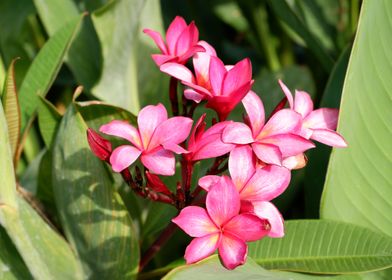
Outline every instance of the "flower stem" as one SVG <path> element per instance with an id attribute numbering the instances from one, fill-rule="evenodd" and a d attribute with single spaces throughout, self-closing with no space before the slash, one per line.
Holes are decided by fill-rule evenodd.
<path id="1" fill-rule="evenodd" d="M 173 116 L 178 116 L 179 112 L 179 105 L 177 93 L 177 89 L 178 81 L 176 78 L 172 77 L 170 78 L 169 91 L 169 97 L 170 99 Z"/>

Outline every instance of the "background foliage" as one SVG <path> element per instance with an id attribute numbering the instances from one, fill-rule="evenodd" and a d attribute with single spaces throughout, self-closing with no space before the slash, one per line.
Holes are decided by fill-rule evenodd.
<path id="1" fill-rule="evenodd" d="M 156 0 L 0 0 L 0 207 L 0 279 L 152 279 L 156 278 L 177 279 L 390 279 L 392 262 L 392 146 L 390 141 L 392 134 L 392 56 L 389 50 L 392 43 L 392 2 L 388 0 L 373 1 L 347 0 L 195 0 L 190 1 Z M 255 82 L 253 89 L 262 97 L 268 115 L 283 96 L 276 80 L 281 79 L 291 88 L 303 89 L 312 95 L 317 107 L 340 107 L 339 131 L 349 143 L 349 149 L 334 150 L 329 162 L 330 149 L 321 145 L 308 153 L 309 162 L 306 168 L 293 173 L 293 179 L 287 192 L 275 202 L 287 220 L 285 239 L 264 239 L 250 246 L 248 263 L 232 273 L 222 269 L 216 256 L 191 266 L 183 266 L 182 255 L 188 238 L 178 231 L 143 272 L 137 273 L 140 257 L 177 212 L 169 206 L 150 203 L 135 196 L 116 174 L 90 152 L 85 135 L 86 127 L 96 128 L 112 119 L 122 119 L 132 122 L 142 106 L 161 102 L 168 106 L 168 77 L 161 73 L 149 56 L 158 51 L 151 40 L 140 31 L 145 27 L 163 33 L 176 14 L 185 17 L 188 22 L 195 20 L 202 39 L 211 43 L 226 64 L 232 64 L 245 57 L 251 57 Z M 166 183 L 172 188 L 179 179 L 178 175 L 166 179 Z M 230 119 L 239 119 L 243 111 L 240 107 L 231 114 Z M 208 168 L 208 162 L 197 167 L 200 174 Z M 296 272 L 269 271 L 265 269 L 278 269 Z M 197 116 L 206 110 L 198 109 Z"/>

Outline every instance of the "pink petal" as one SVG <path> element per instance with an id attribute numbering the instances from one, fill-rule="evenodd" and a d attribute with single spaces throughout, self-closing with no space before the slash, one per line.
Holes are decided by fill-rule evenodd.
<path id="1" fill-rule="evenodd" d="M 194 22 L 191 22 L 190 25 L 185 28 L 178 38 L 175 49 L 175 55 L 180 56 L 184 54 L 193 46 L 197 43 L 199 35 L 199 32 Z"/>
<path id="2" fill-rule="evenodd" d="M 171 55 L 154 54 L 150 56 L 152 57 L 152 58 L 157 65 L 160 66 L 165 63 L 167 63 L 174 60 L 177 57 L 175 57 Z"/>
<path id="3" fill-rule="evenodd" d="M 285 158 L 282 162 L 282 165 L 290 170 L 293 170 L 300 169 L 306 166 L 307 162 L 307 160 L 306 156 L 302 153 L 303 154 L 298 154 L 298 155 Z"/>
<path id="4" fill-rule="evenodd" d="M 226 176 L 222 176 L 220 180 L 210 189 L 207 195 L 206 202 L 206 206 L 208 214 L 218 227 L 222 226 L 226 222 L 239 213 L 240 207 L 240 200 L 238 192 L 232 182 L 230 178 Z"/>
<path id="5" fill-rule="evenodd" d="M 139 112 L 138 119 L 138 126 L 141 139 L 142 139 L 143 145 L 146 149 L 148 147 L 150 140 L 154 132 L 158 125 L 167 120 L 167 112 L 165 108 L 161 103 L 156 106 L 150 105 L 145 107 Z"/>
<path id="6" fill-rule="evenodd" d="M 255 171 L 255 159 L 251 147 L 247 145 L 248 146 L 242 146 L 234 148 L 230 153 L 229 162 L 229 170 L 232 180 L 238 191 L 242 189 L 254 173 Z"/>
<path id="7" fill-rule="evenodd" d="M 190 137 L 189 136 L 188 146 L 190 149 L 199 141 L 204 132 L 206 125 L 205 119 L 206 115 L 206 113 L 203 113 L 194 126 L 194 128 L 192 129 Z"/>
<path id="8" fill-rule="evenodd" d="M 114 120 L 109 123 L 101 126 L 100 128 L 100 132 L 110 135 L 117 136 L 125 139 L 129 141 L 138 148 L 142 149 L 143 145 L 142 145 L 138 130 L 136 128 L 124 121 L 116 120 Z"/>
<path id="9" fill-rule="evenodd" d="M 192 127 L 193 121 L 192 119 L 185 117 L 173 117 L 166 120 L 157 126 L 148 146 L 149 149 L 153 149 L 160 144 L 170 143 L 179 144 L 186 140 L 189 134 Z"/>
<path id="10" fill-rule="evenodd" d="M 284 192 L 290 183 L 291 175 L 290 171 L 287 168 L 274 165 L 269 165 L 265 167 L 257 169 L 254 175 L 243 188 L 240 193 L 241 200 L 256 201 L 269 201 L 275 198 Z"/>
<path id="11" fill-rule="evenodd" d="M 185 64 L 189 58 L 193 56 L 195 53 L 199 52 L 203 52 L 205 51 L 204 47 L 203 47 L 199 45 L 193 45 L 183 54 L 178 57 L 178 63 Z"/>
<path id="12" fill-rule="evenodd" d="M 265 116 L 264 107 L 262 102 L 258 95 L 254 92 L 253 91 L 249 91 L 249 93 L 242 99 L 242 103 L 244 106 L 250 121 L 250 123 L 252 130 L 254 136 L 257 136 L 260 132 L 262 128 L 264 125 L 265 120 Z"/>
<path id="13" fill-rule="evenodd" d="M 237 237 L 233 235 L 224 233 L 226 234 L 222 234 L 219 246 L 218 248 L 219 254 L 224 266 L 228 269 L 232 270 L 238 266 L 244 264 L 246 259 L 247 253 L 247 246 L 245 242 Z"/>
<path id="14" fill-rule="evenodd" d="M 322 108 L 311 112 L 304 120 L 303 122 L 303 126 L 308 128 L 315 129 L 326 129 L 335 130 L 337 126 L 338 117 L 339 111 L 338 109 L 326 108 Z"/>
<path id="15" fill-rule="evenodd" d="M 210 56 L 217 56 L 215 49 L 208 43 L 205 41 L 202 40 L 198 42 L 198 45 L 202 46 L 205 50 L 206 51 L 202 53 L 198 53 L 196 54 L 196 58 L 197 60 L 197 56 L 201 54 L 208 54 Z"/>
<path id="16" fill-rule="evenodd" d="M 202 237 L 194 238 L 191 242 L 187 247 L 185 253 L 185 257 L 184 255 L 187 264 L 191 264 L 199 261 L 211 255 L 216 250 L 219 243 L 220 235 L 221 234 L 211 234 Z"/>
<path id="17" fill-rule="evenodd" d="M 144 154 L 141 156 L 141 160 L 144 166 L 149 169 L 153 173 L 161 175 L 170 176 L 174 175 L 175 171 L 175 158 L 172 152 L 162 149 L 158 149 L 158 150 L 151 153 Z"/>
<path id="18" fill-rule="evenodd" d="M 280 86 L 282 90 L 286 96 L 287 99 L 289 103 L 290 108 L 293 109 L 294 107 L 293 97 L 291 92 L 285 84 L 280 80 L 278 80 Z"/>
<path id="19" fill-rule="evenodd" d="M 165 73 L 181 81 L 189 82 L 190 83 L 194 83 L 194 78 L 192 73 L 188 68 L 183 65 L 176 63 L 169 62 L 164 64 L 160 66 L 160 70 Z"/>
<path id="20" fill-rule="evenodd" d="M 165 150 L 171 151 L 177 154 L 186 154 L 190 152 L 188 151 L 182 147 L 177 144 L 169 142 L 165 143 L 162 144 L 162 145 Z"/>
<path id="21" fill-rule="evenodd" d="M 251 241 L 256 241 L 267 235 L 269 233 L 270 225 L 268 221 L 260 218 L 252 214 L 247 213 L 241 214 L 236 216 L 229 221 L 224 227 L 224 235 L 227 231 L 231 234 L 239 237 L 246 242 Z"/>
<path id="22" fill-rule="evenodd" d="M 222 139 L 221 134 L 212 134 L 214 135 L 203 136 L 202 138 L 194 149 L 192 159 L 195 161 L 221 156 L 228 153 L 229 152 L 233 149 L 235 145 L 230 143 L 226 143 L 222 142 Z"/>
<path id="23" fill-rule="evenodd" d="M 112 165 L 112 169 L 116 172 L 120 172 L 122 171 L 133 163 L 138 158 L 141 153 L 142 152 L 138 149 L 132 146 L 127 145 L 123 145 L 116 148 L 112 153 L 110 157 L 110 164 Z"/>
<path id="24" fill-rule="evenodd" d="M 210 57 L 209 76 L 209 81 L 211 85 L 214 95 L 219 95 L 221 94 L 222 86 L 223 81 L 226 74 L 226 70 L 222 61 L 217 57 Z"/>
<path id="25" fill-rule="evenodd" d="M 215 185 L 221 178 L 220 176 L 212 175 L 208 175 L 199 179 L 198 184 L 200 187 L 207 191 L 209 191 L 211 187 Z"/>
<path id="26" fill-rule="evenodd" d="M 197 206 L 188 206 L 181 210 L 180 214 L 171 221 L 177 225 L 185 232 L 192 237 L 200 237 L 214 233 L 218 233 L 220 231 L 211 220 L 207 213 L 205 209 Z"/>
<path id="27" fill-rule="evenodd" d="M 212 96 L 211 92 L 205 88 L 196 84 L 187 82 L 186 81 L 182 81 L 183 84 L 193 89 L 201 94 L 203 94 L 208 97 Z"/>
<path id="28" fill-rule="evenodd" d="M 225 96 L 232 95 L 230 94 L 240 87 L 250 82 L 252 78 L 252 68 L 251 63 L 249 58 L 245 58 L 239 62 L 229 71 L 227 73 L 223 82 L 222 96 L 223 95 Z"/>
<path id="29" fill-rule="evenodd" d="M 226 126 L 223 132 L 222 137 L 223 142 L 229 143 L 240 144 L 246 144 L 254 142 L 253 136 L 251 131 L 249 127 L 243 123 L 235 122 L 234 122 Z"/>
<path id="30" fill-rule="evenodd" d="M 304 118 L 313 111 L 313 102 L 309 94 L 303 91 L 297 91 L 295 92 L 294 109 L 295 111 L 302 115 L 303 119 Z"/>
<path id="31" fill-rule="evenodd" d="M 265 125 L 256 139 L 261 139 L 272 135 L 290 133 L 294 133 L 299 132 L 302 122 L 301 124 L 302 119 L 301 115 L 294 111 L 289 109 L 282 109 L 273 115 L 270 119 Z"/>
<path id="32" fill-rule="evenodd" d="M 148 29 L 144 29 L 143 32 L 152 38 L 157 46 L 161 50 L 162 54 L 167 54 L 167 49 L 162 37 L 159 33 L 153 30 Z"/>
<path id="33" fill-rule="evenodd" d="M 171 23 L 167 31 L 166 36 L 166 40 L 169 50 L 170 54 L 175 54 L 175 49 L 178 39 L 181 34 L 187 27 L 187 25 L 185 21 L 182 17 L 178 16 L 176 16 L 174 20 Z"/>
<path id="34" fill-rule="evenodd" d="M 266 144 L 271 144 L 279 147 L 283 158 L 297 155 L 302 153 L 316 146 L 310 141 L 300 136 L 293 134 L 280 134 L 278 135 L 274 135 L 270 137 L 262 139 L 261 143 Z"/>
<path id="35" fill-rule="evenodd" d="M 253 205 L 253 212 L 259 217 L 265 219 L 267 219 L 271 227 L 270 232 L 268 233 L 268 237 L 279 238 L 284 236 L 284 221 L 279 211 L 272 203 L 265 201 L 258 201 L 252 203 Z"/>
<path id="36" fill-rule="evenodd" d="M 282 154 L 278 146 L 274 145 L 257 142 L 252 144 L 252 148 L 257 157 L 262 161 L 269 164 L 281 165 L 282 159 Z"/>
<path id="37" fill-rule="evenodd" d="M 200 103 L 204 98 L 205 100 L 205 95 L 203 95 L 199 93 L 192 89 L 185 89 L 184 92 L 184 96 L 189 100 L 191 100 L 197 103 Z"/>
<path id="38" fill-rule="evenodd" d="M 212 56 L 216 56 L 216 52 L 214 48 L 206 42 L 204 41 L 199 41 L 198 44 L 205 48 L 205 52 L 198 52 L 194 55 L 193 60 L 194 71 L 195 71 L 197 83 L 200 85 L 209 89 L 211 88 L 209 77 L 210 57 Z"/>
<path id="39" fill-rule="evenodd" d="M 312 134 L 311 139 L 333 147 L 337 147 L 342 148 L 347 147 L 347 144 L 343 137 L 335 131 L 326 129 L 315 129 Z"/>

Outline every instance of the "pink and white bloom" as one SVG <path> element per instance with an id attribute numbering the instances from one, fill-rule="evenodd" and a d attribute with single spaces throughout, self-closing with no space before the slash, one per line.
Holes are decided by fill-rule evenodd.
<path id="1" fill-rule="evenodd" d="M 324 108 L 313 110 L 314 107 L 313 102 L 310 96 L 307 92 L 296 90 L 294 99 L 291 92 L 285 84 L 279 79 L 279 83 L 289 103 L 291 109 L 300 114 L 302 118 L 302 124 L 300 132 L 301 136 L 307 139 L 311 139 L 333 147 L 347 147 L 347 143 L 341 135 L 335 131 L 337 126 L 338 116 L 339 112 L 338 109 Z"/>
<path id="2" fill-rule="evenodd" d="M 236 148 L 231 151 L 229 159 L 229 170 L 231 178 L 224 176 L 223 178 L 211 175 L 202 177 L 199 181 L 199 185 L 204 189 L 209 191 L 211 187 L 219 181 L 227 185 L 234 185 L 239 194 L 241 202 L 241 212 L 251 212 L 263 219 L 267 219 L 271 225 L 271 229 L 267 236 L 274 237 L 283 237 L 284 233 L 283 218 L 277 209 L 270 201 L 283 193 L 287 188 L 290 182 L 291 174 L 287 168 L 279 166 L 271 165 L 260 168 L 256 168 L 256 159 L 250 146 L 242 146 Z"/>
<path id="3" fill-rule="evenodd" d="M 224 266 L 228 269 L 233 269 L 245 262 L 247 254 L 247 246 L 246 242 L 259 240 L 268 234 L 270 226 L 267 220 L 261 219 L 250 213 L 240 214 L 240 200 L 238 192 L 233 185 L 227 185 L 223 177 L 209 191 L 206 198 L 206 209 L 196 206 L 189 206 L 184 208 L 177 217 L 172 220 L 176 224 L 189 235 L 194 238 L 186 249 L 185 257 L 187 264 L 194 263 L 203 259 L 214 253 L 217 248 Z"/>
<path id="4" fill-rule="evenodd" d="M 168 118 L 166 109 L 161 103 L 156 106 L 150 105 L 143 108 L 138 115 L 138 129 L 124 121 L 115 120 L 100 127 L 100 131 L 106 134 L 120 137 L 129 141 L 133 145 L 123 145 L 116 148 L 112 153 L 110 157 L 110 162 L 115 172 L 120 172 L 132 164 L 140 155 L 142 164 L 152 172 L 157 174 L 170 176 L 175 173 L 175 158 L 173 153 L 179 154 L 187 152 L 179 144 L 185 141 L 190 132 L 193 123 L 192 119 L 184 117 L 176 117 Z"/>
<path id="5" fill-rule="evenodd" d="M 158 66 L 170 61 L 182 64 L 185 64 L 187 60 L 197 52 L 202 52 L 205 48 L 198 44 L 199 38 L 199 32 L 193 20 L 188 26 L 182 17 L 176 16 L 168 28 L 166 35 L 166 45 L 162 37 L 158 32 L 149 29 L 145 29 L 142 31 L 152 38 L 162 53 L 152 55 L 153 59 Z"/>
<path id="6" fill-rule="evenodd" d="M 235 122 L 227 126 L 223 132 L 222 137 L 223 142 L 228 143 L 232 143 L 238 145 L 250 144 L 257 157 L 262 161 L 268 164 L 282 165 L 282 160 L 285 158 L 298 155 L 315 146 L 312 142 L 298 135 L 300 131 L 302 118 L 300 114 L 290 109 L 284 109 L 277 111 L 265 124 L 265 116 L 263 103 L 256 93 L 250 91 L 242 101 L 247 113 L 247 124 Z"/>
<path id="7" fill-rule="evenodd" d="M 197 53 L 193 60 L 196 76 L 185 66 L 175 63 L 166 63 L 161 66 L 160 70 L 176 78 L 191 89 L 185 89 L 184 94 L 186 98 L 198 102 L 203 100 L 207 100 L 206 107 L 216 111 L 221 121 L 225 120 L 229 114 L 248 92 L 253 84 L 252 75 L 252 68 L 250 60 L 247 58 L 240 61 L 233 66 L 225 66 L 221 60 L 217 57 L 214 49 L 203 41 L 203 45 L 206 51 L 204 54 Z"/>
<path id="8" fill-rule="evenodd" d="M 188 153 L 183 155 L 189 161 L 195 162 L 204 159 L 213 158 L 224 155 L 229 152 L 234 148 L 233 144 L 224 143 L 222 140 L 222 133 L 225 128 L 231 121 L 220 122 L 214 125 L 205 131 L 206 124 L 204 121 L 207 114 L 203 114 L 199 119 L 191 133 L 188 144 Z"/>

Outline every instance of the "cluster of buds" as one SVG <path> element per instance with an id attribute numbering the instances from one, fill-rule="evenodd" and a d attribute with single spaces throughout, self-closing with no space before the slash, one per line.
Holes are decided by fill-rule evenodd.
<path id="1" fill-rule="evenodd" d="M 233 66 L 226 65 L 218 58 L 215 49 L 205 41 L 199 41 L 198 29 L 193 22 L 188 26 L 182 17 L 176 17 L 167 30 L 166 44 L 159 33 L 151 30 L 144 30 L 156 43 L 162 53 L 151 56 L 161 71 L 172 76 L 169 93 L 174 117 L 169 118 L 166 109 L 162 104 L 145 106 L 139 113 L 136 127 L 124 121 L 115 120 L 101 126 L 100 132 L 125 139 L 130 143 L 116 147 L 113 151 L 110 142 L 92 130 L 88 129 L 88 140 L 94 154 L 111 165 L 113 170 L 122 174 L 124 179 L 137 194 L 150 199 L 174 205 L 181 212 L 172 221 L 194 239 L 186 249 L 185 256 L 187 263 L 193 263 L 205 258 L 218 250 L 223 265 L 228 269 L 232 269 L 245 262 L 247 253 L 247 242 L 258 240 L 266 236 L 277 238 L 284 237 L 284 224 L 282 216 L 271 201 L 284 192 L 290 183 L 291 170 L 305 167 L 307 159 L 304 153 L 315 146 L 313 140 L 335 147 L 346 147 L 346 141 L 335 131 L 339 110 L 326 108 L 314 110 L 310 94 L 302 91 L 295 91 L 295 98 L 282 81 L 278 81 L 285 97 L 266 121 L 262 100 L 251 89 L 253 83 L 250 59 L 244 59 Z M 178 115 L 177 84 L 179 80 L 185 87 L 183 98 L 193 109 L 203 103 L 217 113 L 218 119 L 208 129 L 205 120 L 206 114 L 202 115 L 193 127 L 192 112 L 184 105 L 182 115 Z M 196 162 L 215 157 L 215 162 L 204 177 L 199 178 L 197 186 L 191 187 L 193 168 Z M 179 154 L 182 171 L 182 181 L 177 184 L 175 193 L 166 186 L 158 176 L 174 176 L 176 159 Z M 246 112 L 243 123 L 227 120 L 230 113 L 241 101 Z M 145 169 L 143 173 L 136 167 L 136 177 L 134 180 L 128 168 L 139 159 Z M 191 57 L 193 61 L 193 71 L 185 65 Z M 287 100 L 290 108 L 285 108 Z"/>

